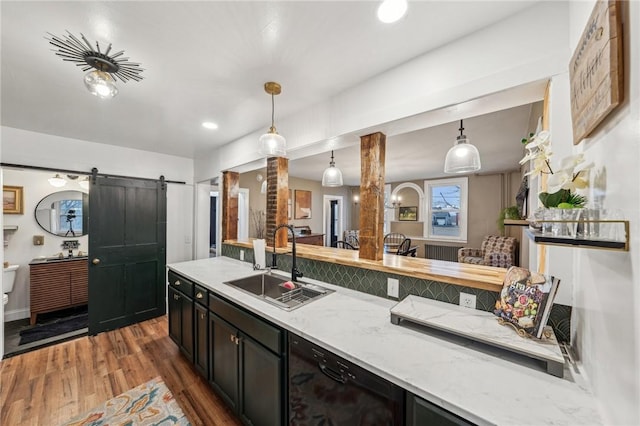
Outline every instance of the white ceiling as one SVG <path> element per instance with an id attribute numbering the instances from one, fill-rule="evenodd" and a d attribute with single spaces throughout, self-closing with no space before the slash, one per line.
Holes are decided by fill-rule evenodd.
<path id="1" fill-rule="evenodd" d="M 284 2 L 214 1 L 181 2 L 1 1 L 1 125 L 89 141 L 129 147 L 190 158 L 270 125 L 271 99 L 263 90 L 264 81 L 279 81 L 284 89 L 276 99 L 276 120 L 327 99 L 386 70 L 530 7 L 536 1 L 435 1 L 411 2 L 406 17 L 394 24 L 381 24 L 376 17 L 377 2 L 288 1 Z M 114 51 L 124 50 L 131 61 L 142 63 L 144 81 L 120 84 L 120 95 L 108 101 L 91 96 L 83 86 L 81 68 L 56 56 L 44 35 L 66 35 L 65 30 L 104 46 L 112 42 Z M 442 168 L 444 154 L 458 133 L 458 122 L 391 137 L 387 141 L 387 181 L 429 176 Z M 465 120 L 466 134 L 479 147 L 485 167 L 514 168 L 513 159 L 520 156 L 522 149 L 513 143 L 522 137 L 529 120 L 528 107 L 520 108 Z M 290 175 L 318 179 L 329 160 L 328 155 L 292 161 Z M 336 153 L 336 163 L 344 170 L 348 183 L 357 184 L 359 173 L 357 146 Z M 219 123 L 216 131 L 204 129 L 200 123 L 207 120 Z M 507 152 L 516 146 L 517 154 Z"/>

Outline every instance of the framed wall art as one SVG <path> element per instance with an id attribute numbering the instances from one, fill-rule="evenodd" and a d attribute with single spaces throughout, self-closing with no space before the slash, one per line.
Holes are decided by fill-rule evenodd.
<path id="1" fill-rule="evenodd" d="M 399 207 L 398 218 L 399 221 L 417 221 L 418 206 L 411 206 L 409 207 Z"/>
<path id="2" fill-rule="evenodd" d="M 311 219 L 311 198 L 312 194 L 311 191 L 305 190 L 295 190 L 295 212 L 294 219 Z"/>
<path id="3" fill-rule="evenodd" d="M 3 214 L 23 214 L 24 203 L 23 200 L 23 187 L 15 186 L 3 186 Z"/>

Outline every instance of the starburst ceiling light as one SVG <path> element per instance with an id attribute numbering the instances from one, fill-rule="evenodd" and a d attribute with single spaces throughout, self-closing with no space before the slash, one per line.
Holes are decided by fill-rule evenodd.
<path id="1" fill-rule="evenodd" d="M 104 99 L 110 99 L 119 93 L 115 83 L 116 78 L 125 83 L 129 80 L 140 81 L 144 78 L 139 75 L 143 70 L 139 63 L 129 62 L 129 57 L 122 57 L 124 50 L 109 55 L 112 47 L 111 42 L 103 53 L 97 41 L 94 49 L 84 35 L 80 33 L 82 41 L 68 31 L 68 35 L 59 37 L 48 32 L 49 37 L 45 37 L 51 45 L 57 48 L 52 50 L 65 61 L 74 62 L 84 71 L 93 70 L 87 73 L 84 78 L 85 85 L 92 94 Z"/>
<path id="2" fill-rule="evenodd" d="M 271 126 L 268 132 L 262 135 L 259 139 L 259 153 L 263 156 L 275 156 L 286 157 L 286 142 L 285 138 L 277 133 L 274 123 L 274 96 L 281 93 L 281 85 L 275 82 L 267 82 L 264 86 L 265 92 L 271 95 L 272 105 Z"/>

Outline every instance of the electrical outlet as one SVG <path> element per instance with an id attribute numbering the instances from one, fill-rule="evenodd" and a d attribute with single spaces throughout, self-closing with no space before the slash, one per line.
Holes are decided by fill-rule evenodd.
<path id="1" fill-rule="evenodd" d="M 459 299 L 459 305 L 463 307 L 475 309 L 476 307 L 476 295 L 460 292 Z"/>
<path id="2" fill-rule="evenodd" d="M 242 261 L 244 261 L 244 250 L 240 250 L 239 255 L 239 259 Z"/>
<path id="3" fill-rule="evenodd" d="M 389 297 L 399 298 L 399 279 L 389 278 L 387 280 L 387 293 Z"/>

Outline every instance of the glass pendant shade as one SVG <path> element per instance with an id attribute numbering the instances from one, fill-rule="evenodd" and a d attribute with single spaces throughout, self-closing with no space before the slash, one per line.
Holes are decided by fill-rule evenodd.
<path id="1" fill-rule="evenodd" d="M 82 180 L 79 182 L 79 186 L 83 189 L 88 190 L 89 188 L 89 179 L 87 176 L 86 178 Z"/>
<path id="2" fill-rule="evenodd" d="M 115 97 L 118 93 L 118 89 L 112 76 L 107 72 L 96 70 L 94 70 L 87 73 L 84 78 L 84 82 L 86 87 L 90 93 L 103 99 L 109 99 Z"/>
<path id="3" fill-rule="evenodd" d="M 336 167 L 334 162 L 333 151 L 332 151 L 330 164 L 329 167 L 324 170 L 322 180 L 322 186 L 327 187 L 337 187 L 343 185 L 343 178 L 341 170 Z"/>
<path id="4" fill-rule="evenodd" d="M 268 132 L 262 135 L 259 139 L 259 154 L 263 156 L 277 156 L 282 157 L 286 156 L 286 142 L 285 138 L 277 133 L 273 127 Z"/>
<path id="5" fill-rule="evenodd" d="M 460 134 L 456 139 L 454 146 L 450 148 L 446 155 L 444 169 L 444 173 L 468 173 L 480 170 L 481 166 L 479 151 L 474 145 L 470 144 L 467 138 L 463 133 L 462 120 L 460 121 Z"/>
<path id="6" fill-rule="evenodd" d="M 57 174 L 53 177 L 48 179 L 48 181 L 52 186 L 57 187 L 62 187 L 66 185 L 67 181 L 58 174 Z"/>

